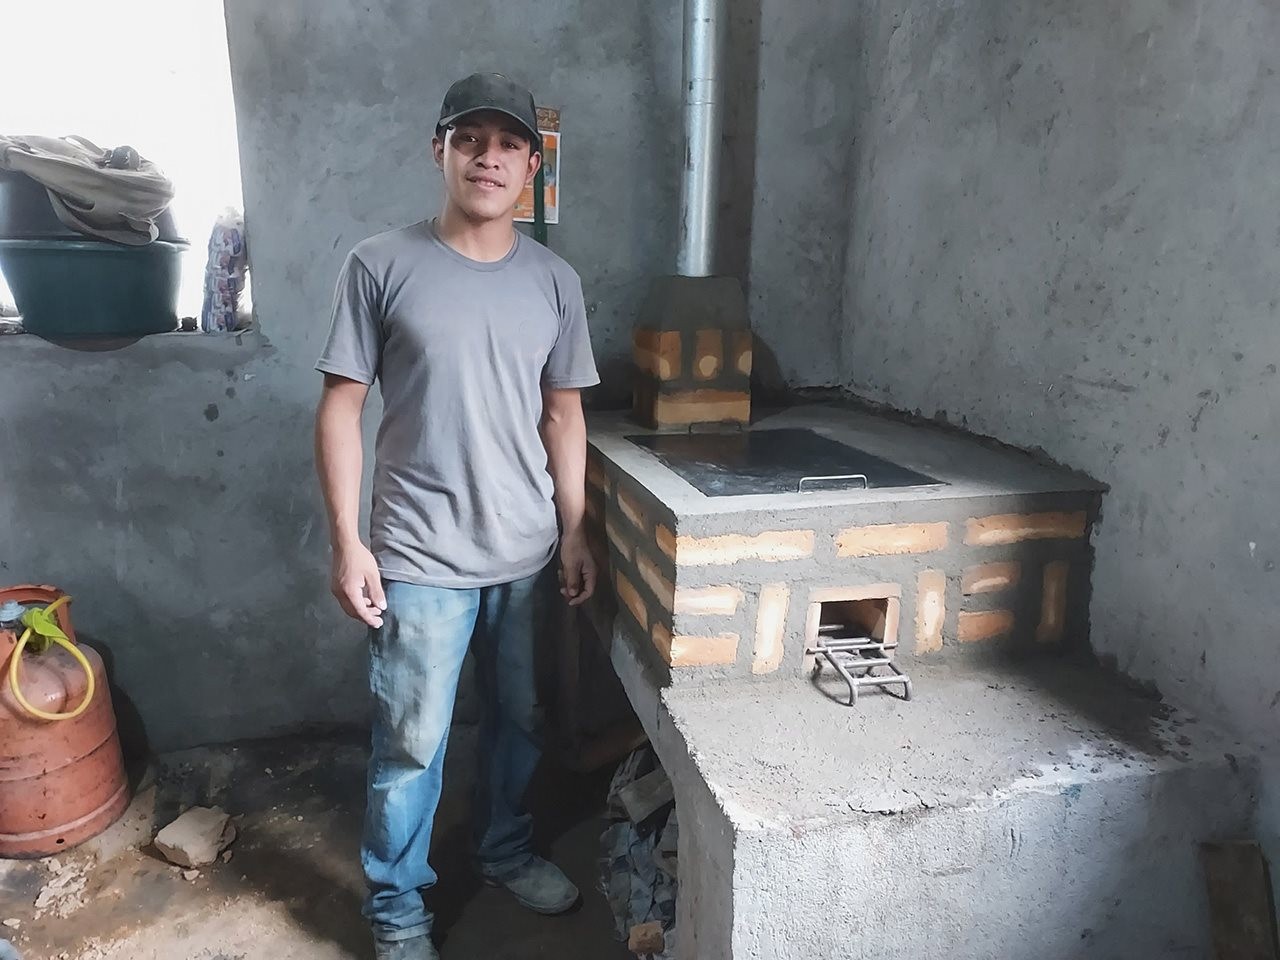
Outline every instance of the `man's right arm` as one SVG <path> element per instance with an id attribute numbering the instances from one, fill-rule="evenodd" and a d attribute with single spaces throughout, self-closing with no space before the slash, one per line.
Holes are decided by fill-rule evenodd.
<path id="1" fill-rule="evenodd" d="M 348 615 L 373 627 L 381 627 L 386 601 L 375 559 L 359 536 L 359 509 L 363 464 L 361 416 L 369 388 L 366 384 L 326 372 L 323 391 L 316 415 L 315 442 L 316 463 L 329 522 L 332 551 L 332 592 Z"/>

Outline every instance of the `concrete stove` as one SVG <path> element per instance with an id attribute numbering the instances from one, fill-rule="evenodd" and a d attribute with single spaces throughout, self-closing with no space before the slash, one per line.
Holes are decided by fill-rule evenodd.
<path id="1" fill-rule="evenodd" d="M 1086 478 L 961 434 L 836 406 L 805 406 L 757 418 L 751 434 L 804 429 L 865 457 L 846 472 L 866 474 L 868 489 L 829 489 L 841 481 L 798 482 L 850 464 L 784 462 L 759 471 L 732 430 L 712 444 L 660 441 L 617 414 L 591 419 L 588 514 L 609 581 L 588 612 L 675 788 L 680 830 L 676 955 L 680 960 L 932 960 L 1052 960 L 1204 957 L 1211 951 L 1197 843 L 1247 835 L 1255 802 L 1257 766 L 1239 745 L 1124 686 L 1087 659 L 1092 526 L 1098 519 L 1102 487 Z M 914 681 L 914 698 L 868 691 L 852 709 L 836 701 L 841 684 L 811 682 L 806 653 L 831 626 L 884 640 Z M 866 456 L 924 479 L 904 486 L 876 486 L 885 473 Z M 787 492 L 741 492 L 743 486 L 784 475 Z"/>

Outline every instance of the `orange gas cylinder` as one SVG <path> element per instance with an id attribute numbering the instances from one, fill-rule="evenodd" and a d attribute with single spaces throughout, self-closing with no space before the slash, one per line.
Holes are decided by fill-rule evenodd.
<path id="1" fill-rule="evenodd" d="M 0 624 L 0 858 L 35 858 L 66 850 L 101 833 L 127 809 L 130 798 L 104 665 L 98 654 L 87 646 L 77 645 L 95 676 L 94 692 L 86 711 L 70 720 L 39 719 L 12 693 L 9 670 L 23 626 L 13 624 L 12 605 Z M 48 714 L 70 714 L 83 702 L 89 683 L 85 669 L 70 653 L 56 645 L 39 654 L 22 653 L 19 668 L 19 689 L 29 706 Z M 65 596 L 61 591 L 44 585 L 0 589 L 0 607 L 8 600 L 24 606 L 46 607 Z M 65 600 L 55 611 L 56 622 L 73 645 L 75 638 Z"/>

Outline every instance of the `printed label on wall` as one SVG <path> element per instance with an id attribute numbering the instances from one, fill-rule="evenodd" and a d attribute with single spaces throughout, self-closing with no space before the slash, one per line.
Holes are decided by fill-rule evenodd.
<path id="1" fill-rule="evenodd" d="M 562 150 L 560 128 L 560 111 L 553 108 L 537 107 L 538 128 L 543 140 L 543 166 L 544 178 L 545 222 L 551 224 L 559 224 L 559 189 L 561 181 L 561 158 Z M 516 207 L 516 222 L 534 223 L 534 194 L 533 185 L 524 188 Z"/>

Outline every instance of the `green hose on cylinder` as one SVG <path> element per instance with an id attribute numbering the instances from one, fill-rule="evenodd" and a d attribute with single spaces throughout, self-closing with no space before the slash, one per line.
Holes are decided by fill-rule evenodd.
<path id="1" fill-rule="evenodd" d="M 59 607 L 70 601 L 71 597 L 63 595 L 45 608 L 33 607 L 24 612 L 21 621 L 26 628 L 18 640 L 10 659 L 9 670 L 9 683 L 15 699 L 27 712 L 40 719 L 48 721 L 63 721 L 75 719 L 84 713 L 92 701 L 95 692 L 96 680 L 92 666 L 84 655 L 57 624 L 53 615 Z M 82 701 L 74 710 L 63 713 L 52 713 L 41 710 L 30 703 L 21 691 L 19 675 L 22 656 L 29 644 L 34 652 L 42 653 L 52 645 L 61 646 L 78 662 L 85 672 L 87 680 L 86 692 Z"/>

